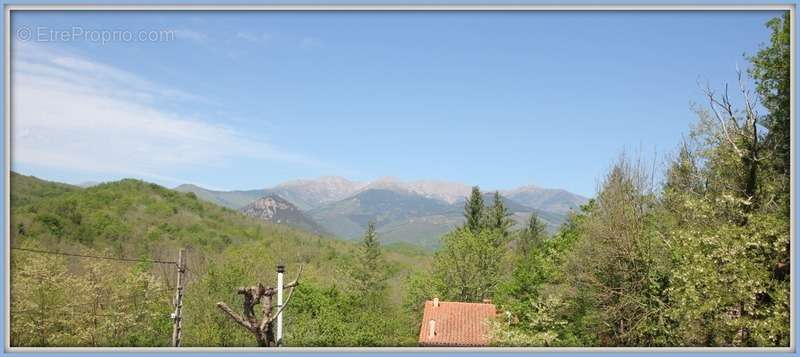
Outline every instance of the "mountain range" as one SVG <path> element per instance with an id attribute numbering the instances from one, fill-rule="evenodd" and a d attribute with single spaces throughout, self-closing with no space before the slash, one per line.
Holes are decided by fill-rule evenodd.
<path id="1" fill-rule="evenodd" d="M 433 249 L 438 246 L 440 236 L 464 222 L 462 214 L 465 199 L 470 194 L 471 186 L 462 183 L 442 181 L 404 181 L 386 177 L 371 182 L 353 181 L 340 177 L 326 176 L 315 179 L 293 180 L 265 189 L 222 191 L 209 190 L 199 186 L 186 184 L 176 187 L 177 191 L 192 192 L 200 198 L 271 222 L 287 224 L 316 233 L 335 236 L 344 239 L 356 239 L 362 235 L 369 221 L 374 221 L 383 243 L 406 242 Z M 562 189 L 550 189 L 531 185 L 500 191 L 506 205 L 513 214 L 512 218 L 521 226 L 534 212 L 546 223 L 550 231 L 555 231 L 566 219 L 570 211 L 575 210 L 587 202 L 587 198 Z M 483 198 L 488 206 L 493 201 L 493 193 L 487 191 Z"/>

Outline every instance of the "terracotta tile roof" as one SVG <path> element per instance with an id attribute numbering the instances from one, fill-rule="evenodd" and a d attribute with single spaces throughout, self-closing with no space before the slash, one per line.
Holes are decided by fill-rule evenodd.
<path id="1" fill-rule="evenodd" d="M 428 300 L 425 304 L 419 337 L 419 346 L 466 346 L 470 347 L 489 346 L 488 334 L 489 330 L 488 320 L 496 316 L 496 306 L 489 303 L 440 302 L 438 307 L 433 307 L 433 301 Z M 429 330 L 431 326 L 430 320 L 435 321 L 433 329 L 435 333 L 433 337 L 429 337 Z"/>

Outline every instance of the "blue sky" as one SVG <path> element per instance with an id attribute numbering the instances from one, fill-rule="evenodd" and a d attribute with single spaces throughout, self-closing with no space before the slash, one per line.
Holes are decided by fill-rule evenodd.
<path id="1" fill-rule="evenodd" d="M 722 12 L 68 12 L 17 12 L 13 15 L 12 92 L 12 169 L 25 173 L 72 183 L 135 177 L 172 187 L 185 182 L 218 189 L 264 188 L 291 179 L 336 175 L 364 181 L 390 176 L 405 180 L 430 179 L 456 181 L 491 189 L 533 184 L 567 189 L 590 197 L 612 161 L 624 150 L 662 158 L 672 152 L 695 120 L 690 103 L 705 104 L 698 80 L 719 87 L 736 80 L 735 66 L 747 67 L 743 53 L 753 53 L 770 38 L 764 23 L 778 12 Z M 175 36 L 161 41 L 94 41 L 86 34 L 112 31 L 169 31 Z M 74 33 L 77 27 L 87 35 L 66 40 L 52 38 L 50 30 Z M 34 34 L 30 39 L 19 36 L 21 30 Z"/>

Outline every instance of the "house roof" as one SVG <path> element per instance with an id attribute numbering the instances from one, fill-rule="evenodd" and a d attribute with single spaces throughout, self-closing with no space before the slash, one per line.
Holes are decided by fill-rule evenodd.
<path id="1" fill-rule="evenodd" d="M 425 304 L 419 337 L 419 345 L 424 346 L 459 346 L 476 347 L 489 345 L 489 327 L 488 320 L 496 316 L 496 306 L 489 303 L 472 303 L 439 301 L 438 306 L 434 306 L 433 301 L 428 300 Z M 432 319 L 434 334 L 431 338 L 429 333 Z"/>

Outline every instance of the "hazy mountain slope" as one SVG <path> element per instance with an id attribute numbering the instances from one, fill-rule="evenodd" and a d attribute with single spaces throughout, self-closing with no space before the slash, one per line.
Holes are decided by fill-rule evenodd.
<path id="1" fill-rule="evenodd" d="M 514 200 L 501 194 L 501 197 L 506 208 L 513 212 L 529 212 L 533 211 L 533 209 Z M 482 196 L 484 203 L 487 207 L 492 205 L 494 201 L 494 192 L 484 192 Z M 465 203 L 466 197 L 464 197 L 453 203 L 454 206 L 463 207 Z"/>
<path id="2" fill-rule="evenodd" d="M 412 243 L 429 249 L 439 247 L 439 237 L 463 223 L 463 199 L 451 204 L 439 199 L 429 198 L 408 190 L 404 187 L 383 184 L 375 188 L 369 188 L 343 200 L 333 202 L 307 212 L 312 218 L 328 231 L 341 238 L 348 239 L 355 239 L 361 236 L 370 220 L 375 222 L 382 241 L 389 243 L 398 242 Z M 518 227 L 524 224 L 532 212 L 536 211 L 547 224 L 550 231 L 555 231 L 566 218 L 565 214 L 531 209 L 504 196 L 504 204 L 515 214 L 511 217 L 517 222 Z M 493 193 L 484 193 L 484 201 L 488 207 L 493 201 Z"/>
<path id="3" fill-rule="evenodd" d="M 274 194 L 269 194 L 241 208 L 240 211 L 246 215 L 258 218 L 268 222 L 279 224 L 284 224 L 310 232 L 317 234 L 325 234 L 324 229 L 311 219 L 306 216 L 303 212 L 289 202 Z"/>
<path id="4" fill-rule="evenodd" d="M 362 188 L 362 190 L 375 189 L 382 189 L 412 193 L 428 198 L 436 199 L 444 201 L 448 203 L 453 203 L 466 196 L 471 192 L 471 187 L 462 183 L 434 180 L 401 181 L 395 178 L 389 177 L 385 177 L 372 182 Z"/>
<path id="5" fill-rule="evenodd" d="M 436 249 L 440 244 L 440 237 L 450 231 L 462 224 L 464 220 L 460 214 L 452 213 L 447 215 L 437 215 L 412 218 L 383 225 L 378 230 L 382 240 L 388 243 L 402 242 L 414 244 L 432 250 Z"/>
<path id="6" fill-rule="evenodd" d="M 572 193 L 562 189 L 548 189 L 535 186 L 526 186 L 514 189 L 500 192 L 505 196 L 528 207 L 551 212 L 567 213 L 572 210 L 577 212 L 580 206 L 588 202 L 588 198 Z"/>
<path id="7" fill-rule="evenodd" d="M 443 201 L 427 198 L 413 193 L 383 189 L 368 189 L 343 200 L 331 203 L 308 212 L 310 216 L 318 222 L 327 230 L 344 238 L 355 238 L 361 234 L 370 220 L 374 221 L 379 229 L 385 225 L 415 217 L 420 217 L 446 213 L 452 211 L 452 206 Z"/>
<path id="8" fill-rule="evenodd" d="M 259 189 L 251 190 L 225 191 L 219 191 L 211 190 L 191 184 L 185 184 L 174 188 L 174 190 L 181 192 L 192 192 L 199 198 L 218 205 L 234 209 L 238 209 L 247 205 L 268 194 L 268 191 Z"/>
<path id="9" fill-rule="evenodd" d="M 365 186 L 365 183 L 355 181 L 351 181 L 341 177 L 333 176 L 326 176 L 315 179 L 308 179 L 289 181 L 268 189 L 268 192 L 276 194 L 290 202 L 303 211 L 319 207 L 327 203 L 340 200 L 350 196 Z"/>
<path id="10" fill-rule="evenodd" d="M 514 212 L 512 215 L 512 219 L 516 222 L 514 226 L 515 229 L 523 228 L 529 221 L 531 214 L 535 212 L 538 216 L 546 225 L 548 232 L 552 233 L 556 232 L 561 225 L 565 222 L 568 217 L 568 214 L 553 212 L 538 210 L 533 210 L 529 212 Z"/>

